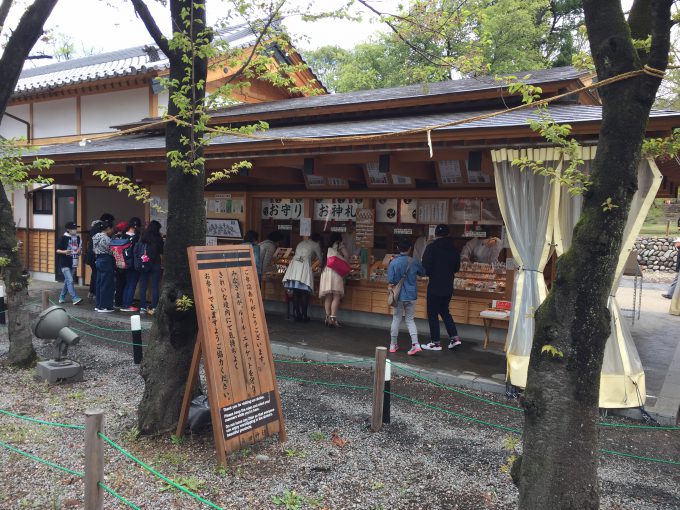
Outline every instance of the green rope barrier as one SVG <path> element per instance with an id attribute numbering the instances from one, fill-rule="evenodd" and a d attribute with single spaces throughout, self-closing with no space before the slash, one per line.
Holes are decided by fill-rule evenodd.
<path id="1" fill-rule="evenodd" d="M 680 462 L 676 461 L 654 458 L 650 457 L 640 456 L 623 452 L 613 451 L 611 450 L 601 449 L 597 451 L 604 453 L 612 455 L 625 457 L 652 462 L 659 463 L 674 465 L 679 465 L 680 467 Z"/>
<path id="2" fill-rule="evenodd" d="M 141 509 L 122 496 L 112 489 L 104 484 L 98 481 L 98 486 L 100 487 L 110 494 L 130 507 L 136 510 L 141 510 Z"/>
<path id="3" fill-rule="evenodd" d="M 99 326 L 95 324 L 90 323 L 84 320 L 72 315 L 67 312 L 67 316 L 75 321 L 99 330 L 115 332 L 129 332 L 131 329 L 118 329 Z M 59 304 L 53 301 L 52 298 L 48 298 L 48 300 L 51 304 L 55 306 Z M 141 331 L 147 331 L 152 328 L 142 328 Z"/>
<path id="4" fill-rule="evenodd" d="M 153 468 L 138 459 L 129 452 L 102 433 L 98 433 L 98 436 L 108 443 L 114 448 L 133 461 L 138 464 L 151 473 L 181 491 L 189 495 L 195 499 L 217 510 L 224 510 L 223 508 L 205 499 L 154 470 Z"/>
<path id="5" fill-rule="evenodd" d="M 332 387 L 347 388 L 351 389 L 364 390 L 372 390 L 372 387 L 368 386 L 363 386 L 346 384 L 338 383 L 331 383 L 320 381 L 303 379 L 278 375 L 277 374 L 277 379 L 287 380 L 290 381 L 311 384 L 322 385 Z"/>
<path id="6" fill-rule="evenodd" d="M 0 441 L 0 446 L 1 446 L 13 452 L 54 468 L 76 476 L 83 477 L 84 473 L 72 470 L 68 468 L 33 455 L 29 453 L 14 447 L 4 442 Z"/>
<path id="7" fill-rule="evenodd" d="M 344 361 L 334 361 L 322 362 L 307 360 L 292 360 L 274 359 L 275 362 L 281 363 L 294 364 L 317 365 L 344 365 L 366 363 L 372 363 L 375 361 L 371 359 L 360 359 Z"/>
<path id="8" fill-rule="evenodd" d="M 487 404 L 512 410 L 518 412 L 523 412 L 523 410 L 519 407 L 501 403 L 475 395 L 471 393 L 461 390 L 452 387 L 435 381 L 426 377 L 422 376 L 416 372 L 391 361 L 391 365 L 398 369 L 411 375 L 416 378 L 427 382 L 436 386 L 468 397 L 472 399 L 487 403 Z"/>
<path id="9" fill-rule="evenodd" d="M 412 370 L 392 362 L 392 366 L 409 374 L 416 378 L 427 382 L 436 386 L 468 397 L 492 405 L 509 409 L 515 411 L 523 412 L 523 408 L 493 401 L 447 385 L 440 383 L 425 377 Z M 650 430 L 671 431 L 676 430 L 680 430 L 680 427 L 674 426 L 635 425 L 631 424 L 621 424 L 604 422 L 600 422 L 599 425 L 602 426 L 616 428 L 624 428 Z"/>
<path id="10" fill-rule="evenodd" d="M 20 415 L 1 409 L 0 410 L 0 414 L 2 414 L 23 420 L 43 425 L 73 429 L 78 430 L 84 430 L 85 427 L 80 425 L 67 424 L 37 419 L 26 416 Z"/>
<path id="11" fill-rule="evenodd" d="M 417 405 L 439 411 L 456 417 L 468 421 L 489 426 L 495 428 L 518 434 L 522 433 L 521 429 L 517 429 L 479 419 L 459 413 L 431 404 L 396 393 L 388 391 L 384 392 L 399 399 L 404 400 Z"/>
<path id="12" fill-rule="evenodd" d="M 116 343 L 127 345 L 139 345 L 145 347 L 149 344 L 135 344 L 132 342 L 122 341 L 113 339 L 92 333 L 73 327 L 71 327 L 72 330 L 84 335 L 92 337 L 111 342 Z"/>

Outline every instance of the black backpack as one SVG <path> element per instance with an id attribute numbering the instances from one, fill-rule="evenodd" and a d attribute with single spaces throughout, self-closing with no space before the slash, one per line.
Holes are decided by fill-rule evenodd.
<path id="1" fill-rule="evenodd" d="M 148 253 L 148 248 L 146 243 L 138 241 L 132 249 L 133 254 L 132 255 L 134 264 L 130 267 L 132 267 L 139 272 L 149 272 L 151 269 L 151 262 Z M 146 262 L 142 259 L 147 258 Z"/>

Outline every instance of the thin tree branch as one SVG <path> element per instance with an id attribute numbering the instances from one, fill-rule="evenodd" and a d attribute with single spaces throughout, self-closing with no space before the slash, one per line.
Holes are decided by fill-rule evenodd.
<path id="1" fill-rule="evenodd" d="M 420 56 L 433 65 L 450 68 L 451 67 L 450 63 L 439 61 L 440 62 L 435 61 L 434 57 L 430 55 L 416 46 L 410 41 L 402 35 L 398 28 L 390 20 L 383 20 L 399 39 Z M 359 3 L 363 5 L 372 12 L 384 19 L 384 14 L 372 6 L 365 0 L 358 0 Z"/>
<path id="2" fill-rule="evenodd" d="M 165 36 L 161 31 L 149 10 L 147 6 L 143 0 L 131 0 L 135 11 L 144 24 L 151 36 L 164 54 L 168 57 L 170 57 L 170 49 L 167 38 Z"/>
<path id="3" fill-rule="evenodd" d="M 58 0 L 35 0 L 25 11 L 5 47 L 0 60 L 0 74 L 3 78 L 0 88 L 0 112 L 4 112 L 12 95 L 27 56 L 37 41 L 43 33 L 43 26 L 52 11 Z"/>
<path id="4" fill-rule="evenodd" d="M 231 83 L 245 71 L 252 61 L 256 53 L 257 48 L 262 42 L 270 27 L 276 18 L 281 9 L 285 4 L 285 0 L 280 0 L 270 15 L 259 34 L 256 40 L 252 50 L 246 61 L 241 66 L 236 73 L 233 74 L 229 79 L 225 81 L 225 85 Z"/>
<path id="5" fill-rule="evenodd" d="M 2 33 L 6 20 L 13 2 L 13 0 L 3 0 L 0 6 L 0 33 Z"/>

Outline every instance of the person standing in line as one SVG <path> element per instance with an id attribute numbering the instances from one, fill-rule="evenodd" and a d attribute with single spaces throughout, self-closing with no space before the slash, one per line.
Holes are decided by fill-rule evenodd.
<path id="1" fill-rule="evenodd" d="M 74 286 L 74 281 L 77 277 L 78 260 L 81 252 L 81 239 L 77 234 L 77 225 L 73 222 L 68 222 L 65 226 L 65 232 L 58 242 L 56 252 L 58 256 L 59 267 L 64 277 L 64 284 L 58 300 L 61 305 L 65 302 L 67 292 L 71 296 L 72 302 L 76 306 L 83 300 L 77 296 Z"/>
<path id="2" fill-rule="evenodd" d="M 115 263 L 110 244 L 110 240 L 113 233 L 113 226 L 111 221 L 104 221 L 102 224 L 102 231 L 96 234 L 92 240 L 93 248 L 96 258 L 97 277 L 96 292 L 96 300 L 95 311 L 102 313 L 109 313 L 114 311 L 113 305 L 114 291 L 114 271 Z"/>
<path id="3" fill-rule="evenodd" d="M 680 273 L 680 237 L 678 237 L 673 240 L 673 243 L 677 251 L 676 266 L 676 274 L 667 292 L 661 296 L 667 299 L 672 299 L 678 282 L 678 278 Z"/>
<path id="4" fill-rule="evenodd" d="M 253 252 L 253 256 L 254 260 L 259 284 L 262 280 L 262 274 L 263 268 L 259 244 L 257 242 L 259 238 L 259 233 L 253 230 L 248 230 L 244 236 L 243 240 L 243 244 L 248 244 L 252 246 Z"/>
<path id="5" fill-rule="evenodd" d="M 454 274 L 460 270 L 460 255 L 454 244 L 453 240 L 449 235 L 449 226 L 440 223 L 435 230 L 435 240 L 425 248 L 422 264 L 429 278 L 427 290 L 427 314 L 431 341 L 427 344 L 421 346 L 424 350 L 441 351 L 439 317 L 441 316 L 450 339 L 448 347 L 451 350 L 460 345 L 461 341 L 454 321 L 450 313 L 449 306 L 453 293 L 453 286 Z"/>
<path id="6" fill-rule="evenodd" d="M 326 314 L 325 324 L 329 327 L 341 327 L 337 320 L 337 313 L 341 301 L 344 295 L 344 278 L 328 265 L 328 260 L 332 257 L 339 257 L 346 262 L 349 256 L 348 251 L 343 244 L 341 234 L 337 232 L 332 232 L 330 239 L 326 259 L 326 266 L 323 270 L 320 277 L 319 292 L 319 297 L 323 302 Z"/>
<path id="7" fill-rule="evenodd" d="M 126 279 L 126 275 L 125 270 L 115 267 L 114 271 L 115 279 L 115 294 L 114 307 L 118 309 L 122 308 Z M 113 239 L 120 239 L 124 236 L 128 226 L 127 222 L 122 221 L 115 225 Z"/>
<path id="8" fill-rule="evenodd" d="M 99 219 L 100 220 L 94 220 L 91 224 L 89 234 L 89 242 L 85 261 L 91 270 L 88 299 L 94 299 L 96 294 L 96 257 L 92 248 L 92 240 L 94 236 L 102 230 L 103 221 L 109 221 L 113 224 L 114 220 L 114 216 L 109 213 L 103 213 Z"/>
<path id="9" fill-rule="evenodd" d="M 285 288 L 293 292 L 293 305 L 295 320 L 299 322 L 310 322 L 308 315 L 309 297 L 314 291 L 314 279 L 312 267 L 312 260 L 321 260 L 321 249 L 319 244 L 308 237 L 304 236 L 302 241 L 296 246 L 294 256 L 287 268 L 282 281 Z"/>
<path id="10" fill-rule="evenodd" d="M 263 274 L 268 272 L 273 271 L 273 256 L 282 240 L 284 235 L 278 230 L 274 230 L 268 235 L 266 240 L 262 241 L 259 245 L 260 251 L 260 255 L 262 262 L 262 270 Z"/>
<path id="11" fill-rule="evenodd" d="M 121 311 L 126 312 L 138 312 L 140 309 L 132 305 L 139 277 L 139 273 L 134 267 L 134 258 L 132 255 L 134 252 L 134 248 L 139 239 L 139 231 L 142 223 L 140 218 L 134 217 L 129 220 L 127 230 L 123 237 L 127 237 L 132 245 L 126 250 L 130 256 L 126 255 L 126 264 L 129 260 L 128 266 L 125 270 L 125 287 L 123 293 L 123 299 Z"/>
<path id="12" fill-rule="evenodd" d="M 161 224 L 156 220 L 152 220 L 147 227 L 141 236 L 135 252 L 135 264 L 140 275 L 139 285 L 140 289 L 140 313 L 145 314 L 154 315 L 159 299 L 159 287 L 162 268 L 162 261 L 161 257 L 164 249 L 164 241 L 160 232 L 161 228 Z M 147 287 L 149 279 L 151 279 L 152 297 L 151 306 L 147 309 Z"/>
<path id="13" fill-rule="evenodd" d="M 403 313 L 409 334 L 411 338 L 411 347 L 407 355 L 412 356 L 422 352 L 418 337 L 417 328 L 415 322 L 415 305 L 417 298 L 417 276 L 424 276 L 426 271 L 419 261 L 410 257 L 411 243 L 407 238 L 400 238 L 397 243 L 400 254 L 392 259 L 388 267 L 388 281 L 390 285 L 397 285 L 403 277 L 403 282 L 399 293 L 393 306 L 393 315 L 390 333 L 391 338 L 389 352 L 394 354 L 399 349 L 398 342 L 398 335 Z"/>

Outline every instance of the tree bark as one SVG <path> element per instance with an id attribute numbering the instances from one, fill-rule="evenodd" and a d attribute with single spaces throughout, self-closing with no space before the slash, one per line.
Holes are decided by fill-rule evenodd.
<path id="1" fill-rule="evenodd" d="M 520 491 L 519 507 L 523 509 L 599 509 L 598 462 L 598 408 L 600 375 L 605 344 L 610 332 L 610 317 L 607 305 L 631 200 L 637 188 L 637 170 L 648 117 L 660 80 L 647 74 L 601 88 L 603 115 L 596 158 L 592 170 L 592 185 L 585 195 L 582 215 L 575 228 L 572 246 L 557 262 L 557 276 L 550 293 L 536 313 L 536 325 L 523 404 L 525 411 L 524 446 L 520 464 L 514 467 Z M 642 67 L 643 63 L 632 45 L 629 29 L 618 0 L 585 0 L 584 5 L 585 18 L 593 57 L 600 80 Z M 650 2 L 652 23 L 646 25 L 653 38 L 652 51 L 644 54 L 651 66 L 662 70 L 666 69 L 670 38 L 670 0 Z M 540 349 L 549 343 L 563 353 L 563 358 L 554 358 Z M 602 205 L 609 197 L 617 207 L 605 211 Z M 644 33 L 644 28 L 635 27 L 631 32 Z"/>
<path id="2" fill-rule="evenodd" d="M 32 344 L 32 335 L 27 311 L 24 306 L 27 295 L 28 278 L 24 274 L 22 264 L 17 249 L 16 231 L 12 208 L 5 191 L 4 184 L 14 184 L 10 175 L 2 175 L 0 189 L 0 256 L 10 262 L 2 268 L 2 276 L 6 290 L 8 335 L 10 346 L 7 362 L 17 366 L 31 366 L 37 357 Z M 16 28 L 12 33 L 4 49 L 0 62 L 0 118 L 4 115 L 25 61 L 34 45 L 43 32 L 43 26 L 58 0 L 35 0 L 25 11 Z"/>
<path id="3" fill-rule="evenodd" d="M 165 247 L 163 280 L 161 295 L 141 369 L 145 384 L 145 390 L 138 409 L 138 425 L 141 432 L 156 433 L 172 430 L 177 423 L 183 392 L 187 377 L 197 331 L 195 308 L 182 312 L 175 305 L 176 299 L 184 295 L 193 298 L 187 251 L 188 246 L 205 245 L 206 223 L 204 200 L 205 177 L 202 165 L 197 176 L 185 173 L 182 168 L 173 168 L 168 158 L 167 167 L 168 201 L 167 238 Z M 184 23 L 180 16 L 181 9 L 194 9 L 194 32 L 205 30 L 205 9 L 194 7 L 192 0 L 172 0 L 170 4 L 173 27 L 183 27 Z M 183 127 L 171 122 L 166 127 L 166 151 L 179 150 L 187 154 L 188 146 L 182 141 L 197 136 L 189 127 Z M 171 50 L 168 55 L 170 62 L 170 79 L 180 82 L 187 76 L 187 67 L 180 52 Z M 207 74 L 207 59 L 196 57 L 193 61 L 194 82 L 205 81 Z M 204 87 L 194 87 L 193 101 L 202 102 L 204 95 Z M 168 104 L 168 114 L 173 117 L 181 113 L 171 98 Z M 201 159 L 203 152 L 200 148 L 194 156 Z"/>

